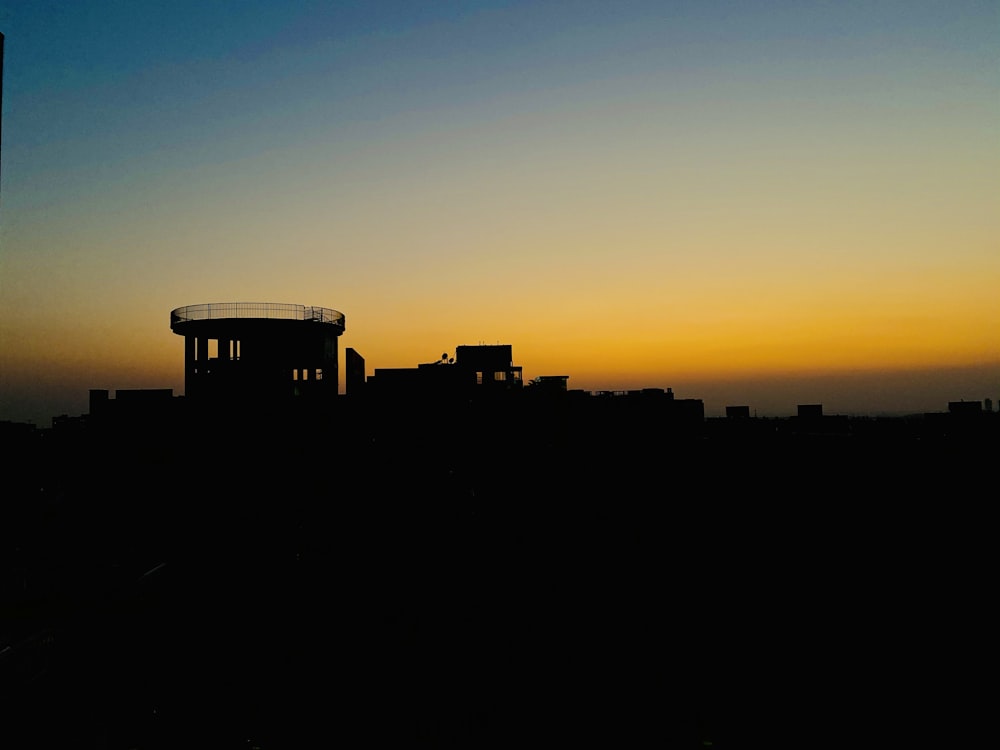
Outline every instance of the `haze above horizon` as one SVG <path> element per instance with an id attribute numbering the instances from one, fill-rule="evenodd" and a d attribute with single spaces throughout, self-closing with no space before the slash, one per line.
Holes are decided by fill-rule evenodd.
<path id="1" fill-rule="evenodd" d="M 183 342 L 168 329 L 169 310 L 203 302 L 272 301 L 331 307 L 347 315 L 341 346 L 358 349 L 369 367 L 412 367 L 463 344 L 509 342 L 526 376 L 567 374 L 570 387 L 596 391 L 671 386 L 680 398 L 703 398 L 709 416 L 741 403 L 768 417 L 794 413 L 796 403 L 822 402 L 827 413 L 942 412 L 950 401 L 1000 397 L 1000 5 L 969 0 L 864 3 L 538 0 L 205 3 L 178 0 L 170 4 L 8 2 L 0 12 L 4 43 L 0 201 L 0 418 L 44 424 L 54 415 L 85 413 L 88 389 L 167 388 L 183 393 Z"/>

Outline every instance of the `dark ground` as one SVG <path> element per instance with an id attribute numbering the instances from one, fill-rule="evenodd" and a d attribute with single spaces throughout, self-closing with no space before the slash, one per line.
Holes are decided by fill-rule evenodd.
<path id="1" fill-rule="evenodd" d="M 967 679 L 991 663 L 984 644 L 992 622 L 993 496 L 982 481 L 996 444 L 760 439 L 715 442 L 638 433 L 465 430 L 455 423 L 418 428 L 413 420 L 332 434 L 295 425 L 196 430 L 96 431 L 15 449 L 3 535 L 2 746 L 103 748 L 384 746 L 405 747 L 505 747 L 528 745 L 704 748 L 710 746 L 718 698 L 770 747 L 801 747 L 805 736 L 890 744 L 906 735 L 960 739 L 979 710 Z"/>

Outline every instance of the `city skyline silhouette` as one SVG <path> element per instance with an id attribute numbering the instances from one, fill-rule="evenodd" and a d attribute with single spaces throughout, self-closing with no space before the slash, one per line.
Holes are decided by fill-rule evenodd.
<path id="1" fill-rule="evenodd" d="M 52 416 L 82 414 L 89 388 L 169 388 L 182 393 L 175 338 L 159 326 L 163 310 L 204 300 L 311 299 L 347 311 L 358 324 L 348 339 L 376 367 L 403 367 L 455 346 L 509 341 L 529 376 L 565 372 L 575 388 L 591 391 L 669 387 L 705 401 L 708 415 L 722 416 L 728 404 L 750 404 L 761 415 L 794 416 L 796 403 L 822 402 L 834 413 L 919 413 L 943 409 L 950 400 L 998 399 L 997 211 L 995 19 L 978 3 L 861 9 L 808 3 L 776 9 L 644 2 L 567 12 L 558 4 L 483 0 L 429 7 L 384 0 L 363 7 L 254 1 L 255 13 L 233 13 L 184 0 L 179 6 L 142 13 L 114 4 L 61 8 L 22 3 L 4 15 L 0 320 L 0 419 L 47 425 Z"/>
<path id="2" fill-rule="evenodd" d="M 488 0 L 94 3 L 16 2 L 0 11 L 0 441 L 4 449 L 0 535 L 0 748 L 218 748 L 599 746 L 712 750 L 718 717 L 748 745 L 951 745 L 989 743 L 993 552 L 991 504 L 1000 427 L 999 211 L 1000 31 L 995 8 L 976 0 L 745 4 L 721 0 Z M 738 731 L 732 697 L 742 691 L 757 708 Z"/>
<path id="3" fill-rule="evenodd" d="M 283 303 L 214 303 L 175 308 L 168 322 L 179 338 L 189 394 L 176 398 L 171 389 L 91 389 L 89 413 L 42 431 L 2 425 L 8 460 L 0 641 L 0 699 L 13 710 L 0 727 L 5 744 L 26 748 L 68 744 L 106 748 L 203 746 L 312 747 L 323 735 L 352 743 L 502 747 L 529 737 L 704 749 L 711 745 L 727 651 L 721 599 L 748 573 L 753 617 L 781 631 L 782 606 L 821 610 L 835 600 L 849 618 L 858 596 L 872 622 L 831 647 L 798 644 L 804 633 L 755 635 L 768 650 L 766 669 L 808 685 L 848 673 L 868 638 L 895 627 L 924 628 L 909 620 L 928 600 L 961 598 L 975 616 L 961 629 L 979 633 L 985 524 L 968 522 L 985 495 L 981 475 L 1000 444 L 1000 414 L 976 402 L 952 402 L 946 412 L 913 419 L 850 419 L 824 413 L 822 404 L 800 404 L 793 419 L 761 419 L 734 405 L 723 419 L 706 419 L 702 402 L 665 389 L 596 394 L 567 389 L 568 376 L 555 374 L 524 382 L 511 345 L 466 345 L 411 367 L 366 369 L 362 353 L 346 350 L 348 394 L 304 386 L 324 383 L 347 317 L 333 309 Z M 906 686 L 883 677 L 938 718 L 918 725 L 945 738 L 974 696 L 951 686 L 952 668 L 936 663 Z M 831 731 L 900 737 L 909 727 L 865 706 Z M 805 732 L 830 720 L 826 710 L 780 690 Z M 770 568 L 775 553 L 814 577 L 806 591 Z M 795 672 L 803 654 L 825 666 L 811 679 Z M 913 502 L 930 504 L 925 516 L 900 513 Z M 882 590 L 870 577 L 893 576 L 892 590 Z M 847 544 L 851 565 L 837 562 Z M 932 557 L 911 554 L 927 543 Z M 843 665 L 823 664 L 842 652 Z M 935 633 L 955 631 L 934 621 Z"/>
<path id="4" fill-rule="evenodd" d="M 301 320 L 303 315 L 321 314 L 337 316 L 337 339 L 345 332 L 344 315 L 337 310 L 286 303 L 262 302 L 222 302 L 187 306 L 171 312 L 170 329 L 179 334 L 185 326 L 212 325 L 211 317 L 223 321 L 232 318 L 238 332 L 242 324 L 235 321 L 240 318 L 253 318 L 260 311 L 261 318 L 278 320 L 296 316 Z M 728 416 L 734 407 L 747 410 L 748 415 L 779 419 L 797 415 L 803 403 L 823 404 L 825 400 L 815 396 L 823 394 L 832 395 L 834 404 L 843 402 L 843 382 L 847 377 L 826 376 L 822 377 L 791 377 L 784 381 L 785 389 L 781 406 L 775 406 L 773 401 L 764 400 L 771 408 L 760 409 L 756 403 L 736 403 L 739 399 L 724 403 L 717 400 L 703 416 L 714 417 Z M 868 400 L 869 408 L 842 410 L 827 408 L 827 413 L 853 417 L 915 417 L 920 415 L 947 412 L 955 402 L 977 403 L 989 413 L 1000 400 L 987 395 L 980 399 L 952 394 L 971 390 L 970 382 L 990 384 L 992 367 L 985 367 L 978 378 L 967 381 L 960 377 L 953 383 L 935 383 L 932 389 L 949 398 L 928 409 L 893 409 L 888 405 L 897 404 L 892 393 L 892 377 L 885 377 L 878 390 L 883 400 Z M 305 380 L 295 386 L 296 390 L 322 387 L 331 400 L 350 394 L 349 382 L 340 376 L 341 371 L 351 372 L 353 367 L 361 369 L 353 375 L 356 382 L 375 381 L 380 370 L 384 373 L 382 380 L 397 368 L 375 367 L 366 369 L 366 359 L 357 355 L 355 347 L 347 347 L 347 351 L 355 352 L 356 360 L 353 364 L 335 343 L 327 354 L 320 355 L 326 370 L 325 381 L 311 383 Z M 182 387 L 175 392 L 182 399 L 199 380 L 191 377 L 198 358 L 224 365 L 239 366 L 239 342 L 236 338 L 219 339 L 216 334 L 204 339 L 187 334 L 185 348 L 179 361 L 184 361 Z M 575 387 L 573 375 L 563 374 L 563 387 L 593 396 L 602 395 L 621 395 L 653 390 L 665 390 L 664 386 L 644 384 L 640 387 L 621 387 L 587 390 Z M 26 424 L 46 428 L 53 422 L 86 415 L 86 407 L 73 414 L 53 414 L 43 420 L 25 419 L 4 419 L 0 421 Z M 523 366 L 518 366 L 518 383 L 532 385 L 554 377 L 551 373 L 539 373 L 522 380 Z M 175 395 L 174 387 L 136 388 L 97 388 L 111 392 L 119 390 L 125 393 L 147 391 L 170 392 L 171 396 Z M 206 321 L 176 324 L 178 314 Z M 323 367 L 312 367 L 312 380 L 319 381 L 323 378 Z M 460 345 L 454 350 L 480 348 L 485 345 L 481 342 L 476 345 Z M 913 380 L 919 376 L 915 373 L 909 371 L 895 374 Z M 745 386 L 731 391 L 736 394 L 755 393 Z M 448 364 L 448 353 L 444 352 L 435 364 Z M 94 387 L 78 394 L 74 400 L 81 402 Z M 295 370 L 296 379 L 308 377 L 306 370 Z M 941 379 L 945 371 L 935 371 L 933 380 Z M 919 403 L 929 403 L 930 398 L 925 396 Z"/>

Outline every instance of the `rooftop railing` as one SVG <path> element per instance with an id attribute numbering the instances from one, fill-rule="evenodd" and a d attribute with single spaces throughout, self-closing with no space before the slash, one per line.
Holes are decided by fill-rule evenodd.
<path id="1" fill-rule="evenodd" d="M 343 313 L 329 308 L 280 303 L 233 302 L 235 303 L 214 303 L 194 305 L 177 308 L 171 312 L 171 328 L 180 323 L 192 321 L 234 319 L 277 319 L 311 321 L 335 325 L 343 328 L 345 324 L 345 317 Z"/>

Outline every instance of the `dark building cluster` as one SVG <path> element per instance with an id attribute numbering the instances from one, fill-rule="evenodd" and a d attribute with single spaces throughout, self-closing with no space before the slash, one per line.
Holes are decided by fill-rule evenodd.
<path id="1" fill-rule="evenodd" d="M 88 414 L 55 418 L 49 430 L 5 423 L 7 516 L 2 525 L 3 622 L 0 631 L 0 697 L 17 712 L 0 743 L 12 747 L 313 747 L 319 744 L 482 747 L 593 742 L 607 746 L 711 747 L 711 715 L 720 671 L 718 629 L 733 572 L 720 563 L 735 550 L 726 530 L 736 517 L 751 561 L 768 544 L 808 566 L 811 552 L 855 535 L 845 517 L 884 527 L 896 503 L 927 493 L 938 501 L 966 498 L 997 443 L 997 414 L 976 403 L 955 402 L 944 413 L 897 420 L 847 419 L 807 403 L 790 419 L 757 419 L 748 406 L 730 406 L 723 419 L 706 419 L 702 400 L 676 397 L 671 388 L 593 393 L 570 389 L 567 374 L 525 378 L 509 344 L 460 346 L 429 363 L 367 371 L 363 356 L 351 347 L 344 351 L 344 392 L 339 394 L 339 343 L 346 317 L 328 308 L 268 303 L 215 303 L 178 308 L 170 314 L 171 329 L 183 339 L 185 394 L 166 389 L 91 390 Z M 776 534 L 774 520 L 789 510 L 802 524 L 791 535 Z M 853 555 L 871 555 L 869 543 L 856 540 Z"/>

